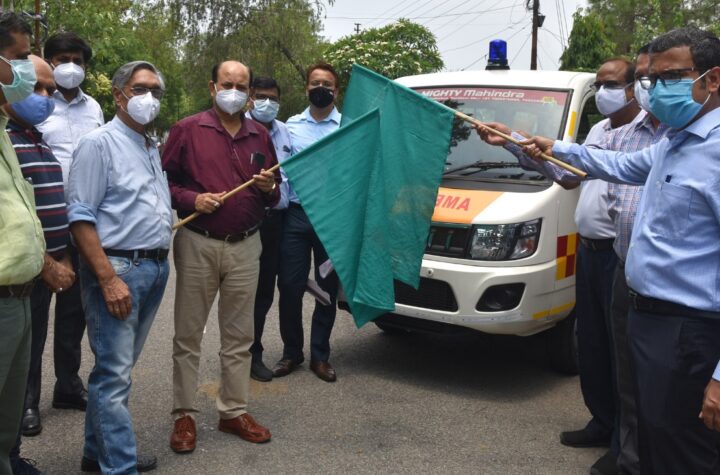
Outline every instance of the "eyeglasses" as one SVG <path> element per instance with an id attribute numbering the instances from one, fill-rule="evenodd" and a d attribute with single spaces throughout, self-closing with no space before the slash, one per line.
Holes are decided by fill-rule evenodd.
<path id="1" fill-rule="evenodd" d="M 151 89 L 146 87 L 140 86 L 135 86 L 130 88 L 130 90 L 134 96 L 141 96 L 146 94 L 150 92 L 154 98 L 160 100 L 163 98 L 165 91 L 161 89 Z"/>
<path id="2" fill-rule="evenodd" d="M 626 83 L 622 83 L 615 81 L 611 81 L 603 82 L 599 81 L 594 83 L 589 87 L 595 92 L 598 92 L 601 87 L 603 87 L 606 89 L 624 89 L 630 85 Z"/>
<path id="3" fill-rule="evenodd" d="M 695 68 L 680 68 L 678 69 L 674 69 L 668 70 L 660 74 L 651 74 L 647 76 L 639 78 L 640 86 L 647 90 L 653 89 L 659 80 L 664 86 L 670 86 L 676 84 L 686 77 L 684 76 L 690 72 L 701 72 Z"/>

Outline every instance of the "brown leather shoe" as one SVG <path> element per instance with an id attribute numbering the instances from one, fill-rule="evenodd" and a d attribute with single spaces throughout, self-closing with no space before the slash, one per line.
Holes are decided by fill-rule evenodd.
<path id="1" fill-rule="evenodd" d="M 196 428 L 195 423 L 192 417 L 187 415 L 175 420 L 173 432 L 170 439 L 170 446 L 173 451 L 177 453 L 189 453 L 195 450 L 196 444 Z"/>
<path id="2" fill-rule="evenodd" d="M 281 377 L 286 376 L 293 372 L 301 364 L 291 359 L 282 359 L 277 362 L 273 368 L 272 372 L 274 377 Z"/>
<path id="3" fill-rule="evenodd" d="M 271 437 L 269 430 L 257 423 L 249 414 L 246 413 L 232 419 L 220 419 L 218 427 L 219 431 L 236 435 L 245 440 L 254 443 L 264 443 L 270 441 Z"/>
<path id="4" fill-rule="evenodd" d="M 335 382 L 337 378 L 335 371 L 329 362 L 323 361 L 311 361 L 310 368 L 316 375 L 318 377 L 324 381 L 329 382 Z"/>

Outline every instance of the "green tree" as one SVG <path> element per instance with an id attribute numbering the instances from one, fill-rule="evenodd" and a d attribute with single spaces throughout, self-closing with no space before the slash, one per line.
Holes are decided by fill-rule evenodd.
<path id="1" fill-rule="evenodd" d="M 282 90 L 283 96 L 280 118 L 285 118 L 301 110 L 308 104 L 304 93 L 305 67 L 321 58 L 324 43 L 320 35 L 321 17 L 325 3 L 319 1 L 301 0 L 168 0 L 173 17 L 184 43 L 182 47 L 185 89 L 189 91 L 192 107 L 199 110 L 210 106 L 208 87 L 212 65 L 227 59 L 237 59 L 252 67 L 255 74 L 271 76 L 277 80 Z"/>
<path id="2" fill-rule="evenodd" d="M 573 27 L 568 40 L 568 46 L 563 53 L 560 59 L 560 70 L 595 72 L 603 61 L 615 54 L 615 43 L 611 40 L 602 17 L 592 11 L 585 13 L 582 9 L 578 9 L 573 15 Z"/>
<path id="3" fill-rule="evenodd" d="M 379 28 L 368 29 L 360 33 L 342 38 L 328 47 L 325 52 L 325 59 L 337 69 L 341 77 L 341 85 L 346 85 L 353 64 L 360 64 L 391 78 L 438 71 L 443 67 L 443 62 L 437 48 L 435 37 L 426 27 L 401 18 L 398 22 Z"/>

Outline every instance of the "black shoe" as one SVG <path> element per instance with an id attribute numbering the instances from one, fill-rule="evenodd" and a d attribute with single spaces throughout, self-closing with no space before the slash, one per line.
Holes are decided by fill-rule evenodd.
<path id="1" fill-rule="evenodd" d="M 146 472 L 151 471 L 157 468 L 157 458 L 154 456 L 149 456 L 138 455 L 137 470 L 139 472 Z M 100 472 L 101 470 L 98 461 L 90 459 L 84 456 L 83 455 L 81 462 L 81 471 L 86 472 Z"/>
<path id="2" fill-rule="evenodd" d="M 619 474 L 619 469 L 617 465 L 617 456 L 612 451 L 608 450 L 605 454 L 598 459 L 592 466 L 590 470 L 590 475 L 615 475 Z"/>
<path id="3" fill-rule="evenodd" d="M 251 370 L 251 377 L 257 381 L 266 382 L 271 381 L 273 376 L 273 372 L 268 368 L 264 364 L 261 357 L 252 359 Z"/>
<path id="4" fill-rule="evenodd" d="M 55 392 L 53 396 L 52 407 L 58 409 L 73 409 L 81 411 L 86 411 L 87 405 L 87 399 L 88 393 L 84 388 L 74 394 L 62 394 Z"/>
<path id="5" fill-rule="evenodd" d="M 35 467 L 36 463 L 33 459 L 19 458 L 10 458 L 11 469 L 13 475 L 44 475 L 42 471 L 41 471 Z"/>
<path id="6" fill-rule="evenodd" d="M 602 434 L 591 431 L 586 428 L 585 429 L 574 431 L 568 431 L 560 433 L 560 442 L 564 445 L 572 447 L 609 447 L 611 435 L 609 434 Z"/>
<path id="7" fill-rule="evenodd" d="M 42 430 L 42 426 L 39 411 L 37 408 L 28 408 L 23 415 L 21 426 L 21 431 L 23 436 L 31 437 L 40 434 Z"/>

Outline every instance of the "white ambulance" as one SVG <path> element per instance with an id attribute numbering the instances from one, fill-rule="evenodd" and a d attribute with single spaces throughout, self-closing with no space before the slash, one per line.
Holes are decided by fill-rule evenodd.
<path id="1" fill-rule="evenodd" d="M 396 311 L 378 318 L 375 323 L 385 331 L 425 330 L 440 331 L 464 327 L 492 334 L 531 335 L 548 330 L 551 365 L 562 372 L 573 373 L 577 371 L 574 321 L 576 253 L 578 238 L 574 217 L 579 189 L 568 191 L 536 172 L 521 168 L 513 155 L 502 148 L 486 145 L 466 123 L 456 123 L 422 264 L 420 288 L 416 290 L 402 283 L 396 283 Z M 500 122 L 530 134 L 582 142 L 590 127 L 599 117 L 590 87 L 594 80 L 594 74 L 553 71 L 486 70 L 429 74 L 400 78 L 398 82 L 483 121 Z"/>

